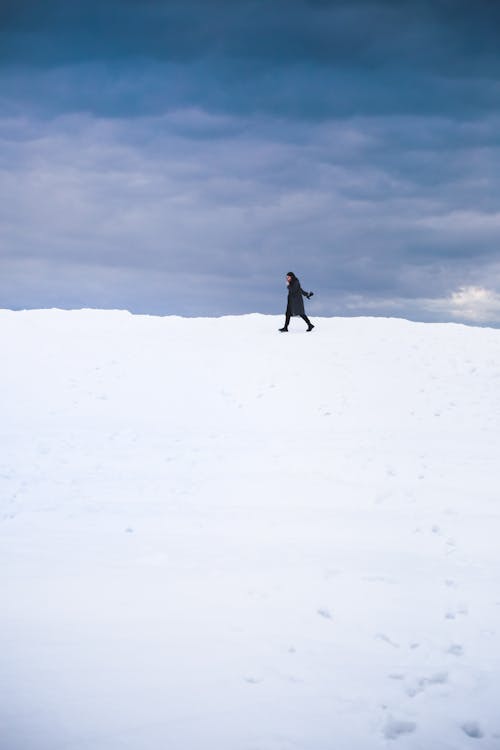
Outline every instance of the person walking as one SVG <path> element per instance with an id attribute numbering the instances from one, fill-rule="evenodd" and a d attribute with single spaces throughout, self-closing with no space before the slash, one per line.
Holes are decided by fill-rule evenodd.
<path id="1" fill-rule="evenodd" d="M 314 326 L 305 314 L 303 297 L 309 299 L 313 296 L 313 292 L 305 292 L 301 287 L 300 282 L 293 272 L 287 272 L 286 278 L 288 289 L 288 295 L 285 322 L 284 326 L 278 330 L 281 332 L 288 332 L 288 325 L 292 316 L 299 316 L 307 323 L 307 332 L 313 331 Z"/>

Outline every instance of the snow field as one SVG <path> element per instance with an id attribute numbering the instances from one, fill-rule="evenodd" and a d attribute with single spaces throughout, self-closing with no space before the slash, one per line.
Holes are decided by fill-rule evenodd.
<path id="1" fill-rule="evenodd" d="M 0 747 L 4 750 L 144 750 L 166 748 L 189 750 L 335 750 L 500 747 L 498 680 L 500 661 L 500 569 L 497 465 L 500 412 L 500 331 L 388 319 L 318 319 L 311 335 L 294 319 L 289 334 L 277 334 L 282 318 L 257 315 L 211 319 L 153 318 L 119 311 L 0 311 L 1 367 L 0 545 L 2 586 Z"/>

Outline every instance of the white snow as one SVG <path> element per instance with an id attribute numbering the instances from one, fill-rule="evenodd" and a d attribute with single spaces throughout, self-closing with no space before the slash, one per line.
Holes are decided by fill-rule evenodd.
<path id="1" fill-rule="evenodd" d="M 295 319 L 288 334 L 277 333 L 283 317 L 255 315 L 210 319 L 134 316 L 123 311 L 0 311 L 1 393 L 0 514 L 1 611 L 0 630 L 0 747 L 4 750 L 367 750 L 390 747 L 411 750 L 500 748 L 500 524 L 498 467 L 500 411 L 500 331 L 456 325 L 421 324 L 392 319 L 318 319 L 311 334 Z"/>

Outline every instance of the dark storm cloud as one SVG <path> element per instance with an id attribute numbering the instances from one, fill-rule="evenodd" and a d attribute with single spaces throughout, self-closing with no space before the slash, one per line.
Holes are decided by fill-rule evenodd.
<path id="1" fill-rule="evenodd" d="M 209 57 L 223 57 L 281 63 L 286 62 L 377 64 L 383 66 L 395 56 L 401 63 L 438 67 L 458 74 L 478 72 L 470 69 L 471 61 L 497 62 L 500 10 L 492 0 L 399 0 L 331 1 L 297 0 L 196 0 L 93 0 L 69 3 L 64 0 L 3 0 L 0 21 L 4 34 L 3 57 L 14 61 L 56 64 L 93 59 L 111 60 L 131 55 L 162 60 L 187 61 Z"/>
<path id="2" fill-rule="evenodd" d="M 3 98 L 12 104 L 29 101 L 49 111 L 85 110 L 107 115 L 158 113 L 169 108 L 194 104 L 211 109 L 244 113 L 259 112 L 313 118 L 369 114 L 454 111 L 463 112 L 473 107 L 487 110 L 499 102 L 494 75 L 499 72 L 497 49 L 500 38 L 500 6 L 484 0 L 472 4 L 461 0 L 351 2 L 313 2 L 304 0 L 174 1 L 137 0 L 72 2 L 49 0 L 42 2 L 7 1 L 2 4 L 2 57 L 12 76 L 12 85 L 3 79 Z"/>
<path id="3" fill-rule="evenodd" d="M 392 130 L 386 135 L 382 123 L 369 120 L 315 126 L 257 122 L 249 129 L 247 121 L 211 117 L 196 110 L 133 123 L 76 118 L 47 124 L 34 135 L 29 125 L 24 140 L 17 125 L 17 140 L 10 143 L 10 164 L 18 164 L 6 186 L 2 210 L 4 227 L 17 261 L 37 255 L 62 267 L 69 263 L 106 268 L 149 274 L 214 274 L 234 283 L 239 274 L 245 278 L 259 270 L 262 289 L 293 259 L 306 264 L 312 277 L 323 281 L 336 296 L 361 288 L 368 295 L 391 297 L 395 292 L 410 297 L 454 287 L 473 272 L 479 259 L 494 261 L 497 251 L 498 228 L 469 227 L 474 182 L 482 180 L 485 166 L 494 171 L 491 154 L 480 155 L 466 145 L 460 155 L 465 160 L 470 150 L 467 173 L 458 174 L 454 168 L 445 169 L 439 136 L 434 148 L 427 135 L 419 142 L 422 120 L 399 123 L 409 133 L 413 129 L 414 166 L 400 166 L 408 150 L 404 145 L 390 149 Z M 459 137 L 452 122 L 441 124 L 451 142 Z M 480 206 L 489 186 L 482 184 L 474 199 Z M 481 235 L 480 253 L 475 246 Z M 210 131 L 211 138 L 197 136 Z"/>

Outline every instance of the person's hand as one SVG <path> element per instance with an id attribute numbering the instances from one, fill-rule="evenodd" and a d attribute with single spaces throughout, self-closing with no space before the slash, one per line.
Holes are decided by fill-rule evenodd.
<path id="1" fill-rule="evenodd" d="M 307 298 L 310 299 L 314 294 L 315 293 L 311 291 L 307 294 Z"/>

